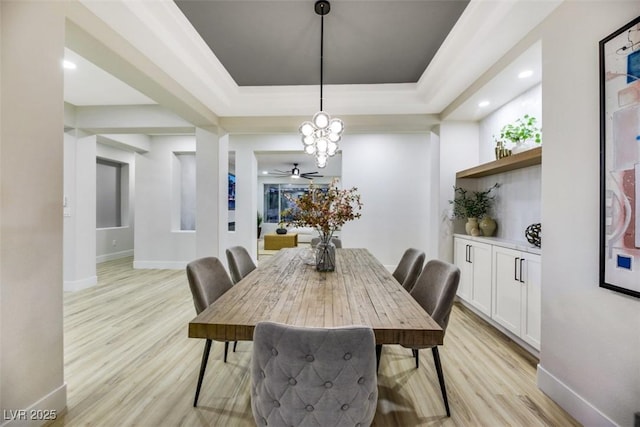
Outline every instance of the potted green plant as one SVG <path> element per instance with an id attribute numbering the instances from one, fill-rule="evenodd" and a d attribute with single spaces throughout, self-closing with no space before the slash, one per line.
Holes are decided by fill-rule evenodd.
<path id="1" fill-rule="evenodd" d="M 527 146 L 528 143 L 532 143 L 541 144 L 541 130 L 537 125 L 537 120 L 535 117 L 525 114 L 523 117 L 519 118 L 514 122 L 501 127 L 499 139 L 496 139 L 496 147 L 503 147 L 505 142 L 510 142 L 512 145 L 511 150 L 514 154 L 534 147 Z"/>
<path id="2" fill-rule="evenodd" d="M 495 189 L 499 187 L 499 183 L 497 183 L 485 191 L 470 191 L 463 188 L 454 186 L 454 199 L 448 202 L 453 205 L 453 219 L 457 218 L 466 219 L 465 229 L 468 234 L 477 236 L 483 234 L 486 236 L 492 235 L 495 230 L 495 222 L 488 214 L 493 204 L 495 196 L 491 194 Z M 484 226 L 478 223 L 478 219 L 486 219 Z"/>

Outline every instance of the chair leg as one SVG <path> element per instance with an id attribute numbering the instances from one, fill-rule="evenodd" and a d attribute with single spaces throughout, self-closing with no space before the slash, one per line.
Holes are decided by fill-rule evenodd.
<path id="1" fill-rule="evenodd" d="M 376 370 L 378 373 L 380 363 L 382 348 L 382 344 L 378 344 L 377 346 L 376 344 Z"/>
<path id="2" fill-rule="evenodd" d="M 203 379 L 207 364 L 212 343 L 208 338 L 205 343 L 203 354 L 197 386 L 193 406 L 196 407 Z"/>
<path id="3" fill-rule="evenodd" d="M 447 417 L 450 417 L 450 410 L 448 402 L 444 378 L 442 369 L 438 349 L 436 345 L 432 349 L 433 356 L 436 369 L 438 376 L 439 381 L 442 395 L 446 411 Z"/>
<path id="4" fill-rule="evenodd" d="M 235 341 L 234 340 L 233 352 L 236 352 L 237 343 L 239 342 Z"/>
<path id="5" fill-rule="evenodd" d="M 229 346 L 229 342 L 227 341 L 225 341 L 224 359 L 224 363 L 228 362 L 227 361 L 227 355 Z"/>
<path id="6" fill-rule="evenodd" d="M 419 349 L 412 349 L 412 352 L 415 359 L 415 366 L 417 370 L 419 367 Z"/>

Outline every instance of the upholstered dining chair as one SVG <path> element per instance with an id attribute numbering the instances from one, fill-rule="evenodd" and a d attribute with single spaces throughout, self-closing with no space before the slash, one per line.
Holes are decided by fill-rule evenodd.
<path id="1" fill-rule="evenodd" d="M 331 240 L 334 244 L 336 248 L 342 248 L 342 243 L 340 239 L 336 237 L 332 237 Z M 319 237 L 315 237 L 311 239 L 311 241 L 310 246 L 315 248 L 320 242 L 321 239 Z"/>
<path id="2" fill-rule="evenodd" d="M 415 248 L 409 248 L 404 253 L 398 265 L 392 274 L 395 279 L 409 292 L 412 290 L 423 268 L 425 257 L 425 253 Z"/>
<path id="3" fill-rule="evenodd" d="M 258 426 L 289 426 L 293 425 L 324 426 L 369 426 L 374 418 L 378 396 L 375 351 L 375 338 L 372 328 L 361 326 L 334 328 L 304 328 L 269 322 L 259 322 L 255 327 L 253 339 L 251 404 L 254 417 Z"/>
<path id="4" fill-rule="evenodd" d="M 459 283 L 460 271 L 457 266 L 440 260 L 429 260 L 425 266 L 413 289 L 410 293 L 414 298 L 446 333 L 450 315 Z M 448 402 L 443 372 L 437 346 L 431 346 L 435 366 L 447 415 L 450 416 L 450 410 Z M 419 368 L 419 348 L 412 347 L 416 368 Z"/>
<path id="5" fill-rule="evenodd" d="M 226 255 L 232 280 L 233 280 L 234 284 L 238 282 L 256 268 L 256 266 L 248 252 L 243 246 L 235 246 L 227 249 L 226 251 Z"/>
<path id="6" fill-rule="evenodd" d="M 222 263 L 217 257 L 205 257 L 192 261 L 187 265 L 186 271 L 197 315 L 204 310 L 222 295 L 231 288 L 233 284 Z M 205 343 L 193 406 L 196 407 L 203 379 L 207 364 L 212 343 L 211 339 L 207 339 Z M 224 362 L 226 363 L 229 343 L 225 342 Z"/>

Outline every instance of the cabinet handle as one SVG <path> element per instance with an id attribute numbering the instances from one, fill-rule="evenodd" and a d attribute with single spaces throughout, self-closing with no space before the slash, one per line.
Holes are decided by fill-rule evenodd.
<path id="1" fill-rule="evenodd" d="M 518 263 L 520 259 L 521 258 L 517 257 L 514 260 L 514 279 L 515 281 L 519 281 L 518 276 Z"/>
<path id="2" fill-rule="evenodd" d="M 524 283 L 523 276 L 523 262 L 526 260 L 523 258 L 521 259 L 520 260 L 520 280 L 518 280 L 522 283 Z"/>
<path id="3" fill-rule="evenodd" d="M 470 245 L 466 245 L 466 262 L 471 263 L 471 247 Z"/>

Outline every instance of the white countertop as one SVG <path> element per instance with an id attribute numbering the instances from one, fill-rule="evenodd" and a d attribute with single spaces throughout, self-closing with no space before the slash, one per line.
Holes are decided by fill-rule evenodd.
<path id="1" fill-rule="evenodd" d="M 525 241 L 519 241 L 500 238 L 494 237 L 473 236 L 465 234 L 457 234 L 457 233 L 453 235 L 456 237 L 463 238 L 468 240 L 491 244 L 512 249 L 530 253 L 540 255 L 542 255 L 542 250 L 539 248 Z"/>

